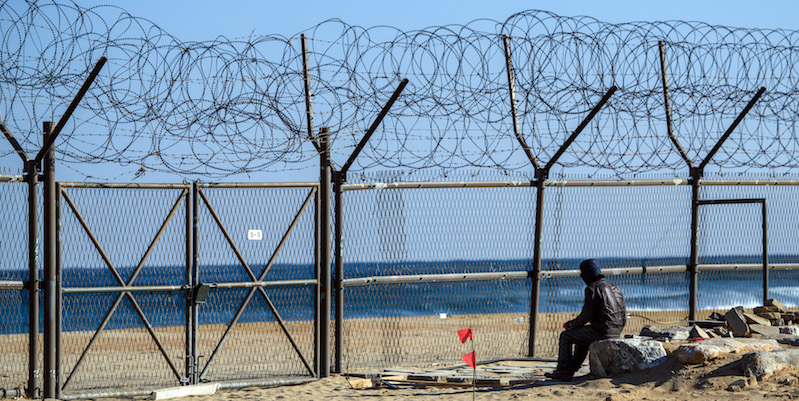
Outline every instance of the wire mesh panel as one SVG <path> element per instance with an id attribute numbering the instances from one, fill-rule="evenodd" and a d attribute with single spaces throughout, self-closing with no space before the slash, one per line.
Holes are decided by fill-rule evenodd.
<path id="1" fill-rule="evenodd" d="M 534 219 L 534 190 L 527 186 L 511 187 L 502 188 L 456 188 L 380 189 L 345 192 L 343 241 L 344 278 L 376 276 L 527 271 L 531 267 Z M 432 283 L 428 282 L 383 284 L 346 288 L 344 303 L 344 333 L 343 367 L 346 371 L 402 365 L 429 366 L 438 363 L 457 363 L 464 351 L 456 336 L 456 330 L 472 326 L 474 333 L 478 360 L 484 360 L 522 356 L 526 350 L 529 309 L 529 279 Z"/>
<path id="2" fill-rule="evenodd" d="M 650 267 L 686 264 L 689 255 L 690 235 L 690 186 L 653 186 L 599 187 L 546 187 L 545 194 L 542 271 L 577 270 L 581 261 L 590 258 L 598 260 L 601 268 L 636 267 Z M 630 316 L 624 333 L 637 334 L 642 326 L 653 322 L 671 322 L 687 318 L 688 302 L 688 282 L 685 273 L 646 274 L 608 277 L 624 294 Z M 544 278 L 541 283 L 539 315 L 536 343 L 537 356 L 555 356 L 559 333 L 564 322 L 574 318 L 583 305 L 585 285 L 579 277 Z"/>
<path id="3" fill-rule="evenodd" d="M 315 187 L 292 187 L 286 188 L 258 187 L 250 188 L 208 187 L 201 189 L 199 212 L 198 266 L 199 280 L 212 285 L 206 304 L 200 305 L 199 316 L 198 349 L 200 357 L 200 376 L 203 380 L 244 383 L 285 378 L 314 376 L 314 284 L 280 285 L 246 288 L 214 288 L 215 284 L 236 284 L 264 281 L 315 280 Z"/>
<path id="4" fill-rule="evenodd" d="M 66 395 L 145 391 L 179 384 L 185 370 L 185 292 L 181 291 L 70 293 L 77 287 L 164 286 L 186 285 L 186 196 L 188 192 L 185 188 L 131 189 L 109 188 L 64 188 L 61 210 L 61 261 L 63 270 L 62 367 L 61 384 Z"/>
<path id="5" fill-rule="evenodd" d="M 762 212 L 760 204 L 731 204 L 727 205 L 703 205 L 700 209 L 699 242 L 699 264 L 761 264 L 763 248 L 762 239 Z M 796 206 L 799 196 L 794 186 L 736 186 L 702 186 L 701 199 L 705 200 L 765 198 L 768 218 L 768 263 L 799 263 L 799 255 L 796 251 L 799 240 L 799 216 L 796 212 Z M 752 271 L 704 271 L 699 273 L 698 294 L 698 309 L 705 311 L 725 311 L 735 306 L 753 307 L 763 304 L 763 271 Z M 799 305 L 799 294 L 796 289 L 797 271 L 773 271 L 769 273 L 769 298 L 775 298 L 791 307 Z M 708 313 L 700 313 L 700 318 Z"/>
<path id="6" fill-rule="evenodd" d="M 461 344 L 456 334 L 457 330 L 469 327 L 473 328 L 475 352 L 479 361 L 518 357 L 524 355 L 527 346 L 530 284 L 528 279 L 508 279 L 450 282 L 432 282 L 380 284 L 347 288 L 345 292 L 344 351 L 344 370 L 350 372 L 359 370 L 400 366 L 430 367 L 439 365 L 444 366 L 462 363 L 461 355 L 471 350 Z"/>
<path id="7" fill-rule="evenodd" d="M 24 289 L 0 288 L 0 350 L 0 388 L 8 389 L 23 388 L 27 386 L 28 374 L 28 318 L 29 292 Z M 0 182 L 0 234 L 0 282 L 23 282 L 28 280 L 28 186 L 20 182 Z"/>

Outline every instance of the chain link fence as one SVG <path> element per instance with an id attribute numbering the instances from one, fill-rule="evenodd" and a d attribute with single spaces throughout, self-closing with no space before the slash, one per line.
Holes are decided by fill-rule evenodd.
<path id="1" fill-rule="evenodd" d="M 66 398 L 145 393 L 154 389 L 198 381 L 220 382 L 227 387 L 295 382 L 317 378 L 320 354 L 317 183 L 292 184 L 190 184 L 145 186 L 65 184 L 61 195 L 59 259 L 63 272 L 60 385 Z M 341 336 L 342 372 L 354 372 L 393 367 L 430 367 L 460 364 L 464 351 L 454 332 L 467 326 L 473 329 L 478 361 L 527 357 L 535 282 L 529 278 L 534 264 L 536 187 L 526 179 L 490 181 L 479 177 L 452 177 L 448 182 L 408 181 L 408 177 L 383 175 L 343 187 L 343 315 Z M 644 325 L 686 325 L 689 313 L 691 187 L 678 180 L 618 181 L 584 181 L 558 176 L 545 184 L 539 302 L 534 344 L 537 357 L 554 357 L 561 324 L 579 312 L 585 286 L 576 274 L 581 259 L 597 258 L 611 280 L 624 291 L 630 317 L 624 334 L 637 334 Z M 700 206 L 698 318 L 739 305 L 754 307 L 762 301 L 762 217 L 760 204 L 705 205 Z M 792 307 L 799 304 L 796 244 L 799 239 L 795 181 L 737 182 L 710 176 L 701 185 L 700 200 L 765 199 L 768 212 L 769 295 Z M 27 289 L 0 288 L 0 307 L 3 311 L 0 387 L 24 388 L 28 363 Z M 20 182 L 0 182 L 1 228 L 6 232 L 27 230 L 27 186 Z M 9 236 L 0 246 L 0 282 L 27 282 L 27 236 Z"/>
<path id="2" fill-rule="evenodd" d="M 22 285 L 28 280 L 29 273 L 28 248 L 28 187 L 22 180 L 22 176 L 2 175 L 0 180 L 0 231 L 17 234 L 5 236 L 0 243 L 0 317 L 0 350 L 0 389 L 10 390 L 27 388 L 29 359 L 29 305 L 29 290 Z"/>

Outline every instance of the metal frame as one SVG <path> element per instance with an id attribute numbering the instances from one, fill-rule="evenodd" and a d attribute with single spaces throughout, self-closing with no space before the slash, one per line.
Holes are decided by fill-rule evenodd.
<path id="1" fill-rule="evenodd" d="M 254 295 L 257 291 L 263 299 L 297 355 L 309 373 L 313 376 L 319 375 L 315 368 L 308 360 L 301 350 L 264 288 L 268 286 L 285 285 L 313 285 L 318 284 L 317 280 L 313 280 L 270 282 L 263 281 L 302 215 L 317 193 L 317 186 L 312 186 L 302 205 L 297 212 L 293 219 L 260 275 L 256 278 L 255 274 L 244 258 L 210 201 L 199 186 L 194 185 L 197 200 L 201 199 L 232 250 L 235 254 L 238 261 L 249 277 L 251 281 L 244 283 L 215 283 L 207 284 L 212 288 L 250 288 L 249 292 L 240 305 L 237 311 L 202 369 L 195 371 L 195 376 L 190 383 L 195 384 L 201 382 L 205 377 L 211 365 L 228 338 L 231 330 L 235 326 Z M 196 328 L 193 334 L 194 354 L 196 359 Z M 199 274 L 199 267 L 195 262 L 199 259 L 195 256 L 194 273 Z M 197 248 L 195 239 L 195 255 Z M 223 185 L 216 185 L 216 187 L 223 187 Z M 195 208 L 197 214 L 199 208 Z M 195 323 L 197 315 L 195 311 Z M 198 285 L 197 281 L 193 285 Z"/>
<path id="2" fill-rule="evenodd" d="M 124 281 L 76 206 L 66 191 L 62 188 L 60 194 L 74 214 L 79 223 L 101 257 L 106 266 L 119 284 L 116 288 L 101 287 L 93 288 L 62 288 L 64 294 L 78 293 L 117 292 L 118 295 L 106 314 L 73 368 L 60 388 L 61 391 L 65 390 L 95 342 L 121 303 L 123 298 L 127 298 L 175 376 L 178 382 L 185 380 L 169 356 L 146 316 L 136 300 L 133 294 L 140 291 L 172 291 L 187 288 L 183 286 L 147 286 L 147 289 L 136 288 L 133 285 L 137 277 L 145 265 L 147 260 L 180 206 L 189 194 L 188 187 L 184 186 L 183 190 L 176 201 L 132 273 L 128 281 Z"/>

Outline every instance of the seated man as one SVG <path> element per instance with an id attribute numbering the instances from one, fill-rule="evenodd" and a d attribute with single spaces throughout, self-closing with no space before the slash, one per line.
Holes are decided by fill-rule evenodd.
<path id="1" fill-rule="evenodd" d="M 588 354 L 590 344 L 599 339 L 618 338 L 626 323 L 626 308 L 623 296 L 620 289 L 606 280 L 595 260 L 589 259 L 580 263 L 581 277 L 586 284 L 584 305 L 580 314 L 574 319 L 563 325 L 564 331 L 560 334 L 558 361 L 556 370 L 545 375 L 557 381 L 571 381 L 574 374 L 580 367 Z"/>

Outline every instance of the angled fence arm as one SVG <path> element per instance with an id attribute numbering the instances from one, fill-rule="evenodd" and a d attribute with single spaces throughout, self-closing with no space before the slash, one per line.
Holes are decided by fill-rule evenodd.
<path id="1" fill-rule="evenodd" d="M 16 139 L 9 131 L 5 125 L 0 120 L 0 131 L 2 131 L 4 135 L 14 149 L 16 153 L 20 156 L 24 163 L 28 163 L 29 159 L 26 152 L 22 148 Z"/>
<path id="2" fill-rule="evenodd" d="M 310 84 L 309 64 L 307 46 L 307 38 L 305 34 L 301 34 L 302 57 L 303 65 L 303 74 L 306 110 L 307 134 L 308 138 L 314 146 L 318 153 L 322 151 L 313 133 L 314 125 L 313 119 L 312 96 Z"/>
<path id="3" fill-rule="evenodd" d="M 700 164 L 699 169 L 702 170 L 718 151 L 734 130 L 748 113 L 754 105 L 760 98 L 766 90 L 766 87 L 761 87 L 726 131 L 713 148 Z"/>
<path id="4" fill-rule="evenodd" d="M 548 172 L 570 145 L 600 110 L 607 102 L 617 89 L 617 86 L 613 85 L 606 93 L 603 97 L 594 107 L 568 139 L 563 143 L 556 153 L 549 161 L 544 168 Z"/>
<path id="5" fill-rule="evenodd" d="M 401 82 L 388 101 L 384 106 L 364 136 L 358 144 L 353 152 L 340 170 L 340 174 L 346 175 L 347 171 L 382 121 L 396 100 L 409 82 L 407 78 L 403 78 Z"/>
<path id="6" fill-rule="evenodd" d="M 673 123 L 671 101 L 667 75 L 666 68 L 665 45 L 663 41 L 659 41 L 659 47 L 661 66 L 661 74 L 665 108 L 666 115 L 667 129 L 669 139 L 671 140 L 680 155 L 690 168 L 693 169 L 694 165 L 681 145 L 675 136 L 673 130 Z"/>
<path id="7" fill-rule="evenodd" d="M 36 157 L 34 158 L 37 164 L 41 161 L 48 149 L 50 148 L 72 114 L 94 81 L 107 60 L 105 57 L 101 57 L 76 95 L 68 107 L 66 111 L 50 134 L 47 137 L 42 147 Z"/>
<path id="8" fill-rule="evenodd" d="M 512 63 L 510 43 L 510 39 L 508 35 L 503 35 L 506 64 L 506 67 L 510 98 L 511 113 L 513 121 L 513 127 L 514 133 L 525 154 L 535 169 L 539 169 L 540 167 L 529 146 L 520 132 L 517 109 L 516 91 L 515 86 L 514 71 Z"/>

